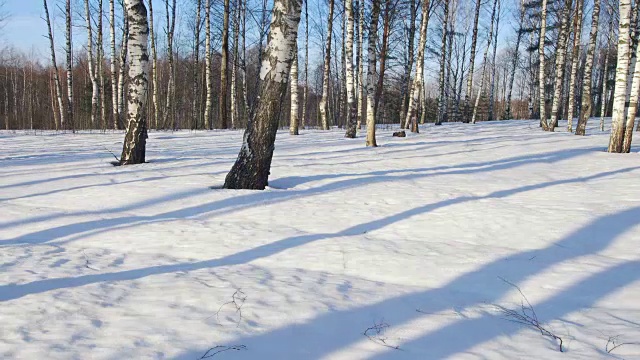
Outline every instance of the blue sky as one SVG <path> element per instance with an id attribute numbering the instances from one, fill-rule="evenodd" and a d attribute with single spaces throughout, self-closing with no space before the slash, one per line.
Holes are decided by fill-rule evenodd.
<path id="1" fill-rule="evenodd" d="M 47 57 L 48 40 L 44 36 L 46 33 L 46 23 L 41 19 L 42 11 L 42 2 L 37 0 L 5 0 L 5 10 L 10 16 L 0 36 L 0 42 L 11 45 L 27 52 L 33 49 L 37 52 L 40 57 Z M 53 3 L 48 6 L 53 8 Z"/>

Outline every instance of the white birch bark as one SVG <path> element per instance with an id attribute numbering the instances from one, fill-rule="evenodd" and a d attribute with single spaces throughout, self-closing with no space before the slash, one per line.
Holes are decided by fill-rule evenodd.
<path id="1" fill-rule="evenodd" d="M 321 118 L 321 125 L 323 130 L 329 130 L 328 113 L 328 97 L 329 89 L 331 54 L 331 48 L 332 30 L 334 6 L 334 0 L 329 0 L 329 9 L 326 41 L 325 50 L 325 54 L 323 76 L 322 97 L 319 105 Z"/>
<path id="2" fill-rule="evenodd" d="M 627 85 L 627 76 L 629 68 L 630 40 L 631 0 L 620 0 L 619 5 L 619 22 L 618 45 L 618 56 L 616 70 L 613 108 L 612 117 L 612 127 L 608 151 L 614 153 L 618 153 L 622 152 L 625 132 L 625 105 Z"/>
<path id="3" fill-rule="evenodd" d="M 45 18 L 47 23 L 48 31 L 48 35 L 50 47 L 51 60 L 54 73 L 55 92 L 56 94 L 60 120 L 59 126 L 63 129 L 65 128 L 65 112 L 63 100 L 63 95 L 62 88 L 60 80 L 59 72 L 56 59 L 55 47 L 49 12 L 48 7 L 47 1 L 43 0 L 43 2 L 45 13 Z M 58 130 L 58 123 L 56 123 L 56 130 Z"/>
<path id="4" fill-rule="evenodd" d="M 73 114 L 74 106 L 73 81 L 73 69 L 72 28 L 71 5 L 71 0 L 66 0 L 66 5 L 65 9 L 66 15 L 66 62 L 67 70 L 66 68 L 67 76 L 67 113 L 68 127 L 69 125 L 74 133 L 75 131 L 74 112 Z"/>
<path id="5" fill-rule="evenodd" d="M 477 46 L 478 30 L 479 17 L 481 5 L 481 0 L 477 0 L 476 2 L 474 20 L 474 25 L 472 39 L 470 60 L 469 71 L 467 82 L 467 87 L 465 95 L 464 122 L 470 122 L 469 115 L 470 102 L 472 97 L 473 85 L 474 71 L 476 51 Z"/>
<path id="6" fill-rule="evenodd" d="M 493 39 L 494 25 L 495 16 L 496 12 L 496 8 L 499 0 L 494 0 L 489 35 L 487 39 L 487 46 L 484 51 L 483 60 L 482 74 L 479 87 L 478 92 L 473 109 L 473 112 L 471 121 L 472 125 L 476 123 L 479 104 L 482 92 L 484 87 L 488 53 Z"/>
<path id="7" fill-rule="evenodd" d="M 640 68 L 638 61 L 640 58 L 640 46 L 635 43 L 635 54 L 633 58 L 635 64 L 633 74 L 632 86 L 628 95 L 629 99 L 626 111 L 626 120 L 624 134 L 624 139 L 622 149 L 622 153 L 628 153 L 630 152 L 633 133 L 638 106 L 638 99 L 640 95 Z"/>
<path id="8" fill-rule="evenodd" d="M 291 98 L 290 115 L 290 135 L 299 135 L 299 104 L 298 97 L 299 99 L 298 88 L 298 66 L 297 45 L 296 47 L 296 53 L 293 59 L 292 64 L 290 70 L 290 94 Z"/>
<path id="9" fill-rule="evenodd" d="M 345 62 L 346 87 L 347 105 L 347 129 L 345 137 L 350 138 L 355 138 L 357 130 L 357 106 L 355 92 L 354 76 L 353 57 L 354 29 L 354 17 L 353 0 L 345 0 L 345 10 L 347 23 L 345 51 L 346 55 Z"/>
<path id="10" fill-rule="evenodd" d="M 562 86 L 564 78 L 564 72 L 566 64 L 566 46 L 570 28 L 570 17 L 572 5 L 572 0 L 567 0 L 562 11 L 561 16 L 562 17 L 561 30 L 558 41 L 555 69 L 555 81 L 553 99 L 551 114 L 551 120 L 549 126 L 549 131 L 554 131 L 555 127 L 557 127 L 559 118 L 559 108 L 562 97 Z"/>
<path id="11" fill-rule="evenodd" d="M 95 64 L 93 54 L 93 37 L 91 16 L 89 0 L 85 0 L 85 13 L 87 33 L 87 59 L 90 78 L 92 85 L 91 112 L 91 125 L 95 127 L 97 124 L 96 120 L 98 107 L 99 89 L 97 75 L 95 69 Z"/>
<path id="12" fill-rule="evenodd" d="M 380 0 L 373 0 L 371 19 L 368 36 L 368 59 L 367 82 L 367 119 L 366 123 L 367 129 L 366 146 L 377 147 L 376 134 L 375 100 L 376 84 L 376 52 L 378 25 L 378 21 L 380 10 Z"/>
<path id="13" fill-rule="evenodd" d="M 576 16 L 574 22 L 574 41 L 572 53 L 572 58 L 570 79 L 569 86 L 568 116 L 567 130 L 573 133 L 573 121 L 575 110 L 576 97 L 575 92 L 577 76 L 580 58 L 581 37 L 582 29 L 582 23 L 584 0 L 577 0 Z"/>
<path id="14" fill-rule="evenodd" d="M 123 118 L 125 114 L 125 102 L 126 98 L 124 89 L 125 87 L 125 79 L 127 59 L 129 34 L 128 17 L 126 13 L 126 8 L 123 8 L 123 15 L 124 15 L 122 36 L 121 49 L 119 70 L 118 83 L 118 107 L 119 123 L 123 124 L 124 120 Z"/>
<path id="15" fill-rule="evenodd" d="M 129 71 L 129 85 L 127 99 L 127 122 L 125 139 L 120 161 L 121 165 L 145 163 L 145 155 L 147 134 L 146 111 L 146 101 L 149 81 L 148 72 L 148 63 L 149 59 L 147 46 L 149 30 L 147 18 L 147 12 L 143 0 L 125 0 L 129 30 L 128 35 L 128 49 L 130 62 Z"/>
<path id="16" fill-rule="evenodd" d="M 547 0 L 542 0 L 541 17 L 540 32 L 538 48 L 539 56 L 539 71 L 538 75 L 539 85 L 539 93 L 540 123 L 544 131 L 548 131 L 549 127 L 546 114 L 546 105 L 545 86 L 546 82 L 545 61 L 545 49 L 546 33 L 547 11 Z"/>
<path id="17" fill-rule="evenodd" d="M 110 41 L 111 53 L 110 66 L 112 94 L 112 117 L 113 127 L 116 131 L 120 128 L 119 117 L 118 108 L 119 110 L 118 99 L 118 80 L 116 58 L 116 51 L 115 28 L 115 0 L 110 0 Z"/>
<path id="18" fill-rule="evenodd" d="M 358 117 L 358 121 L 357 125 L 358 129 L 361 129 L 362 119 L 365 119 L 365 108 L 364 104 L 366 87 L 366 79 L 364 76 L 364 34 L 365 30 L 364 28 L 365 14 L 364 10 L 365 6 L 364 0 L 362 0 L 359 7 L 358 30 L 358 56 L 360 60 L 358 68 L 359 87 L 358 92 Z"/>
<path id="19" fill-rule="evenodd" d="M 422 0 L 422 17 L 420 25 L 419 40 L 418 51 L 416 63 L 416 73 L 411 87 L 408 108 L 404 123 L 404 128 L 408 128 L 411 124 L 411 131 L 417 133 L 419 130 L 417 115 L 417 109 L 422 91 L 422 86 L 424 78 L 424 55 L 426 46 L 428 26 L 430 16 L 429 12 L 430 0 Z"/>
<path id="20" fill-rule="evenodd" d="M 446 49 L 447 41 L 447 37 L 448 31 L 447 26 L 449 18 L 449 1 L 444 1 L 444 7 L 442 37 L 440 60 L 439 90 L 438 106 L 437 117 L 435 125 L 441 125 L 444 119 L 445 115 L 446 108 L 445 83 L 445 68 L 447 48 Z M 485 59 L 486 62 L 486 56 Z"/>
<path id="21" fill-rule="evenodd" d="M 600 6 L 601 0 L 595 0 L 592 16 L 592 21 L 589 44 L 584 68 L 583 87 L 581 106 L 577 127 L 576 125 L 576 135 L 584 135 L 586 130 L 587 121 L 591 115 L 592 103 L 591 92 L 592 94 L 592 73 L 597 37 L 599 22 Z"/>
<path id="22" fill-rule="evenodd" d="M 211 0 L 206 0 L 205 25 L 205 61 L 206 93 L 206 97 L 204 117 L 204 126 L 206 130 L 210 130 L 211 128 L 212 93 L 213 89 L 211 69 L 211 20 Z"/>
<path id="23" fill-rule="evenodd" d="M 231 189 L 264 189 L 268 184 L 268 179 L 277 131 L 282 100 L 286 94 L 289 71 L 296 52 L 297 32 L 301 13 L 302 0 L 275 0 L 267 46 L 264 53 L 260 74 L 260 86 L 257 109 L 244 134 L 243 144 L 237 159 L 225 180 L 224 188 Z"/>

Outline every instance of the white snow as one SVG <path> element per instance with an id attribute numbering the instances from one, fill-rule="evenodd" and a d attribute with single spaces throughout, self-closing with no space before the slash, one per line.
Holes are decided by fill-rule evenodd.
<path id="1" fill-rule="evenodd" d="M 244 349 L 219 352 L 212 359 L 640 359 L 640 337 L 640 165 L 638 154 L 606 154 L 608 135 L 595 131 L 598 121 L 592 119 L 588 137 L 577 137 L 564 132 L 544 133 L 533 120 L 422 127 L 422 134 L 401 139 L 391 137 L 391 130 L 378 131 L 379 148 L 365 148 L 363 136 L 353 140 L 343 138 L 343 131 L 304 131 L 299 138 L 279 133 L 268 191 L 219 190 L 241 146 L 241 131 L 150 133 L 147 165 L 115 167 L 108 164 L 120 150 L 122 133 L 53 134 L 0 132 L 0 359 L 199 359 L 213 346 L 240 346 Z M 500 278 L 516 284 L 531 302 L 542 325 L 563 339 L 565 353 L 559 352 L 558 342 L 503 317 L 496 305 L 519 311 L 523 296 Z M 607 339 L 614 337 L 626 344 L 606 353 Z M 389 326 L 379 335 L 368 327 Z"/>

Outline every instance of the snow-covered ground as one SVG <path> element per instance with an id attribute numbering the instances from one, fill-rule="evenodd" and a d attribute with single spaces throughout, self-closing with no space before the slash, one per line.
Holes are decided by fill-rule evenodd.
<path id="1" fill-rule="evenodd" d="M 380 148 L 364 148 L 364 139 L 344 140 L 342 131 L 304 131 L 298 138 L 279 133 L 268 191 L 232 191 L 219 189 L 239 150 L 242 132 L 150 133 L 147 165 L 112 167 L 110 150 L 119 153 L 122 134 L 0 134 L 0 359 L 198 359 L 214 346 L 236 346 L 211 357 L 215 359 L 571 359 L 640 358 L 640 333 L 640 162 L 637 154 L 605 154 L 608 136 L 591 129 L 587 137 L 542 132 L 533 121 L 472 124 L 449 124 L 423 127 L 421 135 L 392 139 L 390 131 L 379 131 Z M 563 354 L 558 341 L 511 320 L 497 306 L 522 312 L 523 295 L 507 281 L 519 287 L 533 307 L 542 327 L 563 339 Z M 607 353 L 607 341 L 618 335 L 616 344 L 627 343 Z"/>

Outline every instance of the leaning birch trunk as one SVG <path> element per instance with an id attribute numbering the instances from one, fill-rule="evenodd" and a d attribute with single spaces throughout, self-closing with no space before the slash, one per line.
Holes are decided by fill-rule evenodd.
<path id="1" fill-rule="evenodd" d="M 290 80 L 289 78 L 290 86 L 291 97 L 290 116 L 290 135 L 299 135 L 299 116 L 298 109 L 299 111 L 298 100 L 299 95 L 298 92 L 298 66 L 297 45 L 292 63 L 290 71 Z"/>
<path id="2" fill-rule="evenodd" d="M 444 1 L 444 17 L 441 52 L 440 64 L 439 87 L 439 92 L 438 107 L 437 116 L 436 120 L 435 125 L 442 125 L 443 119 L 445 116 L 446 105 L 445 88 L 445 71 L 447 35 L 447 28 L 449 8 L 449 1 Z M 489 39 L 489 44 L 491 41 Z M 486 55 L 485 60 L 486 62 Z"/>
<path id="3" fill-rule="evenodd" d="M 278 126 L 282 100 L 286 94 L 289 71 L 295 55 L 297 38 L 297 31 L 300 19 L 302 0 L 275 0 L 273 10 L 267 47 L 265 48 L 260 75 L 261 80 L 257 108 L 255 114 L 249 123 L 245 132 L 242 147 L 235 163 L 225 179 L 224 188 L 229 189 L 256 189 L 263 190 L 267 186 Z"/>
<path id="4" fill-rule="evenodd" d="M 470 106 L 470 102 L 472 97 L 474 70 L 476 51 L 477 45 L 478 31 L 478 27 L 479 17 L 481 5 L 481 0 L 477 0 L 475 9 L 474 24 L 472 40 L 470 60 L 469 68 L 469 72 L 467 82 L 467 87 L 465 95 L 464 115 L 464 122 L 470 122 L 469 116 Z"/>
<path id="5" fill-rule="evenodd" d="M 333 20 L 334 0 L 329 0 L 329 10 L 327 30 L 327 36 L 325 49 L 325 53 L 323 75 L 322 97 L 319 105 L 319 109 L 321 117 L 321 125 L 323 130 L 329 130 L 328 115 L 328 103 L 329 81 L 330 73 L 331 51 L 332 26 Z"/>
<path id="6" fill-rule="evenodd" d="M 75 127 L 73 110 L 74 106 L 73 95 L 73 70 L 72 43 L 72 29 L 71 6 L 71 1 L 67 0 L 65 9 L 66 13 L 66 52 L 67 92 L 67 113 L 68 127 L 69 125 L 74 133 L 75 131 Z"/>
<path id="7" fill-rule="evenodd" d="M 590 37 L 584 69 L 583 84 L 583 89 L 580 113 L 577 126 L 576 127 L 576 135 L 585 135 L 586 127 L 588 118 L 591 116 L 592 102 L 591 96 L 592 86 L 591 87 L 593 62 L 595 52 L 598 29 L 599 16 L 600 10 L 600 0 L 595 0 L 594 4 Z"/>
<path id="8" fill-rule="evenodd" d="M 558 124 L 559 110 L 560 102 L 562 98 L 562 86 L 564 79 L 564 72 L 566 64 L 566 46 L 570 28 L 569 24 L 572 5 L 572 0 L 567 0 L 562 11 L 562 16 L 561 31 L 559 36 L 555 67 L 555 80 L 553 100 L 551 114 L 551 120 L 549 126 L 549 131 L 554 131 Z"/>
<path id="9" fill-rule="evenodd" d="M 97 115 L 99 95 L 99 86 L 97 76 L 95 69 L 95 65 L 93 55 L 93 42 L 91 18 L 89 0 L 85 0 L 85 12 L 87 32 L 87 53 L 88 69 L 92 86 L 91 111 L 91 125 L 95 127 L 97 123 L 96 119 Z"/>
<path id="10" fill-rule="evenodd" d="M 377 43 L 378 21 L 380 10 L 380 0 L 373 0 L 371 19 L 368 36 L 368 59 L 367 82 L 367 118 L 366 123 L 367 129 L 366 146 L 375 147 L 377 146 L 375 129 L 376 125 L 375 110 L 376 72 L 376 49 Z"/>
<path id="11" fill-rule="evenodd" d="M 622 149 L 622 153 L 630 153 L 632 138 L 634 128 L 636 115 L 638 107 L 638 99 L 640 95 L 640 64 L 638 64 L 640 57 L 640 46 L 636 45 L 636 50 L 634 58 L 635 64 L 631 89 L 629 95 L 629 104 L 626 110 L 626 122 L 624 130 L 624 139 Z"/>
<path id="12" fill-rule="evenodd" d="M 58 108 L 60 115 L 60 121 L 59 125 L 63 130 L 65 126 L 65 111 L 63 101 L 63 95 L 57 63 L 56 58 L 54 41 L 50 18 L 47 1 L 43 0 L 43 2 L 48 30 L 48 36 L 50 43 L 50 49 L 52 66 L 54 71 L 54 78 L 56 94 Z M 58 130 L 57 124 L 56 122 L 56 130 Z"/>
<path id="13" fill-rule="evenodd" d="M 520 8 L 520 12 L 519 25 L 514 52 L 514 55 L 512 59 L 510 72 L 508 86 L 506 105 L 506 109 L 504 115 L 504 119 L 511 119 L 512 117 L 511 109 L 512 95 L 515 77 L 518 65 L 520 52 L 519 51 L 522 38 L 523 30 L 524 18 L 526 11 L 525 5 L 525 1 L 521 0 Z"/>
<path id="14" fill-rule="evenodd" d="M 159 128 L 159 112 L 160 110 L 158 100 L 158 76 L 157 55 L 156 44 L 155 40 L 153 8 L 152 1 L 150 1 L 148 10 L 150 29 L 150 40 L 152 56 L 152 87 L 153 121 L 153 125 L 156 130 Z"/>
<path id="15" fill-rule="evenodd" d="M 229 0 L 224 0 L 224 10 L 223 15 L 222 36 L 221 57 L 220 74 L 220 87 L 219 100 L 218 104 L 219 106 L 220 128 L 225 129 L 228 127 L 227 95 L 229 88 L 228 80 L 229 48 L 229 24 L 230 2 Z"/>
<path id="16" fill-rule="evenodd" d="M 478 92 L 473 109 L 473 112 L 471 121 L 472 125 L 476 123 L 478 109 L 481 96 L 485 81 L 485 77 L 487 62 L 488 53 L 493 39 L 494 25 L 495 16 L 496 12 L 496 8 L 499 0 L 494 0 L 493 8 L 492 12 L 490 30 L 489 35 L 487 41 L 487 46 L 484 52 L 483 56 L 483 60 L 482 75 L 480 80 L 480 84 Z"/>
<path id="17" fill-rule="evenodd" d="M 546 107 L 545 84 L 546 80 L 545 67 L 545 52 L 546 30 L 547 6 L 547 0 L 542 0 L 540 35 L 538 47 L 539 57 L 539 71 L 538 75 L 539 83 L 539 91 L 540 123 L 543 129 L 548 132 L 549 128 L 546 116 Z"/>
<path id="18" fill-rule="evenodd" d="M 120 161 L 121 165 L 145 163 L 145 156 L 147 133 L 146 104 L 148 87 L 148 63 L 149 59 L 147 46 L 149 30 L 147 19 L 147 11 L 143 0 L 125 0 L 129 29 L 128 38 L 129 46 L 128 50 L 130 59 L 129 74 L 130 79 L 127 100 L 127 129 Z"/>
<path id="19" fill-rule="evenodd" d="M 577 0 L 577 6 L 576 17 L 574 23 L 574 41 L 572 55 L 571 72 L 570 76 L 569 89 L 568 114 L 568 120 L 567 129 L 569 132 L 573 132 L 573 121 L 576 99 L 575 90 L 580 57 L 581 36 L 582 30 L 582 23 L 584 0 Z M 606 80 L 605 85 L 606 87 Z"/>
<path id="20" fill-rule="evenodd" d="M 111 59 L 110 64 L 112 95 L 112 117 L 113 127 L 116 131 L 120 128 L 118 111 L 119 107 L 118 102 L 118 83 L 116 59 L 116 51 L 115 28 L 115 0 L 110 0 L 110 35 Z"/>
<path id="21" fill-rule="evenodd" d="M 616 70 L 613 110 L 612 115 L 612 127 L 608 151 L 612 153 L 619 153 L 623 151 L 623 144 L 625 132 L 625 105 L 627 85 L 627 76 L 629 68 L 630 46 L 630 30 L 631 0 L 620 0 L 619 5 L 619 15 L 618 56 Z"/>
<path id="22" fill-rule="evenodd" d="M 205 21 L 205 60 L 206 94 L 206 98 L 204 116 L 204 127 L 207 131 L 211 129 L 212 94 L 213 87 L 211 69 L 212 65 L 211 60 L 211 19 L 210 21 L 211 13 L 211 0 L 206 0 Z M 246 81 L 245 86 L 246 88 Z"/>
<path id="23" fill-rule="evenodd" d="M 346 57 L 345 62 L 346 84 L 347 106 L 347 129 L 345 137 L 350 138 L 355 138 L 357 130 L 357 106 L 355 92 L 354 78 L 353 55 L 354 31 L 354 17 L 353 0 L 345 0 L 345 11 L 347 18 L 346 45 Z"/>
<path id="24" fill-rule="evenodd" d="M 366 79 L 364 76 L 364 58 L 363 60 L 364 52 L 364 29 L 365 13 L 364 11 L 365 7 L 364 0 L 360 4 L 359 10 L 358 27 L 359 32 L 358 37 L 358 57 L 360 60 L 358 68 L 359 85 L 358 96 L 358 106 L 358 119 L 357 128 L 361 130 L 362 121 L 365 117 L 365 108 L 364 104 L 365 96 Z"/>
<path id="25" fill-rule="evenodd" d="M 429 12 L 430 0 L 422 0 L 422 17 L 420 27 L 418 51 L 416 63 L 416 74 L 411 87 L 408 108 L 404 123 L 404 128 L 408 128 L 410 123 L 412 132 L 418 133 L 419 129 L 417 115 L 417 108 L 419 103 L 420 95 L 422 91 L 422 86 L 424 75 L 424 54 L 426 46 L 428 24 L 430 16 Z"/>

